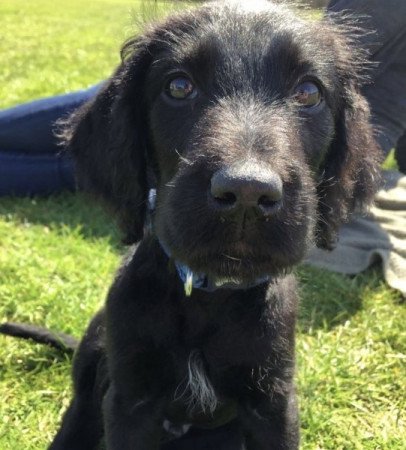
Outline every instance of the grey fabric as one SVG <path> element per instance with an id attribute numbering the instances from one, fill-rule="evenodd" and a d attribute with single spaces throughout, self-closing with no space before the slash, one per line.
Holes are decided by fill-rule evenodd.
<path id="1" fill-rule="evenodd" d="M 314 266 L 345 274 L 357 274 L 376 262 L 382 263 L 383 273 L 388 284 L 406 296 L 406 176 L 394 171 L 385 171 L 384 176 L 385 184 L 383 189 L 377 194 L 375 204 L 368 216 L 355 218 L 340 229 L 340 239 L 336 249 L 331 252 L 315 249 L 311 252 L 307 262 Z"/>

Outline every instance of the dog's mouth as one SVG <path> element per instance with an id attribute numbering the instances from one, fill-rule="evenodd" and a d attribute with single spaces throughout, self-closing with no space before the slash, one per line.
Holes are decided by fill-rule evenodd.
<path id="1" fill-rule="evenodd" d="M 261 247 L 261 242 L 255 245 L 247 240 L 241 239 L 229 242 L 223 242 L 219 241 L 202 243 L 194 242 L 193 246 L 186 248 L 169 246 L 165 241 L 160 240 L 161 244 L 165 251 L 174 261 L 200 278 L 205 277 L 213 284 L 219 285 L 254 285 L 260 282 L 277 276 L 287 272 L 297 260 L 292 261 L 292 255 L 284 255 L 278 251 L 272 252 L 270 248 Z"/>
<path id="2" fill-rule="evenodd" d="M 310 233 L 305 224 L 300 224 L 287 226 L 282 222 L 263 222 L 238 230 L 220 223 L 213 227 L 213 220 L 195 224 L 193 229 L 180 221 L 176 221 L 174 226 L 157 227 L 156 234 L 162 246 L 169 257 L 193 272 L 207 276 L 213 279 L 230 280 L 243 284 L 250 284 L 266 277 L 275 277 L 285 273 L 302 260 L 311 242 Z M 171 229 L 176 229 L 176 233 L 171 233 Z"/>

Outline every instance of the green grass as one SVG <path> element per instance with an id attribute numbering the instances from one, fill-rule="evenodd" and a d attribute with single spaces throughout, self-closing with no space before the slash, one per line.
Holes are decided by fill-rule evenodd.
<path id="1" fill-rule="evenodd" d="M 406 338 L 404 328 L 406 313 L 398 295 L 384 284 L 378 270 L 352 278 L 308 268 L 301 268 L 299 274 L 302 281 L 302 297 L 297 344 L 298 365 L 297 376 L 301 412 L 303 449 L 404 450 L 405 422 Z M 81 195 L 66 195 L 46 199 L 0 199 L 0 320 L 12 319 L 40 324 L 80 336 L 93 313 L 100 307 L 122 251 L 111 219 Z M 3 107 L 41 96 L 70 91 L 96 82 L 109 74 L 117 62 L 119 44 L 135 29 L 131 20 L 139 4 L 135 1 L 97 0 L 92 1 L 4 0 L 0 4 L 1 39 L 0 44 L 0 96 Z M 43 449 L 53 436 L 70 396 L 70 360 L 45 347 L 0 336 L 0 450 Z"/>

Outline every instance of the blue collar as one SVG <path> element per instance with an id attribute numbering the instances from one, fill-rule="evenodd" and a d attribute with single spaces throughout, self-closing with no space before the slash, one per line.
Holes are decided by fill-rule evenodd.
<path id="1" fill-rule="evenodd" d="M 195 288 L 209 292 L 213 292 L 219 289 L 246 290 L 268 282 L 272 279 L 268 276 L 259 277 L 249 283 L 247 283 L 237 279 L 225 278 L 220 278 L 210 277 L 206 274 L 192 271 L 188 266 L 178 261 L 173 260 L 179 277 L 184 287 L 185 294 L 187 297 L 191 296 L 193 288 Z M 163 242 L 158 239 L 159 242 L 166 255 L 171 259 L 171 256 L 169 250 Z"/>
<path id="2" fill-rule="evenodd" d="M 209 292 L 213 292 L 219 289 L 224 289 L 243 290 L 255 287 L 270 281 L 271 277 L 267 275 L 268 276 L 259 277 L 249 283 L 247 283 L 237 279 L 233 279 L 209 277 L 207 274 L 195 272 L 191 270 L 188 266 L 178 261 L 174 260 L 174 263 L 179 277 L 184 287 L 186 297 L 190 297 L 193 289 L 194 288 Z M 156 189 L 150 189 L 148 197 L 148 206 L 149 216 L 151 216 L 155 209 L 156 193 Z M 170 251 L 164 243 L 158 239 L 159 242 L 163 250 L 169 259 L 171 259 Z M 152 226 L 150 217 L 148 223 L 148 229 Z"/>

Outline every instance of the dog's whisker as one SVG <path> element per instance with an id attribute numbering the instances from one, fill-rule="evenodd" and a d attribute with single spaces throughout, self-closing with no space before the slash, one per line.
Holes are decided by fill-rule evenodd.
<path id="1" fill-rule="evenodd" d="M 179 160 L 183 162 L 187 165 L 192 166 L 193 164 L 193 162 L 184 156 L 175 148 L 175 153 L 179 156 Z"/>
<path id="2" fill-rule="evenodd" d="M 236 261 L 241 262 L 241 258 L 235 257 L 232 256 L 224 253 L 221 255 L 224 256 L 224 257 L 233 261 Z"/>

